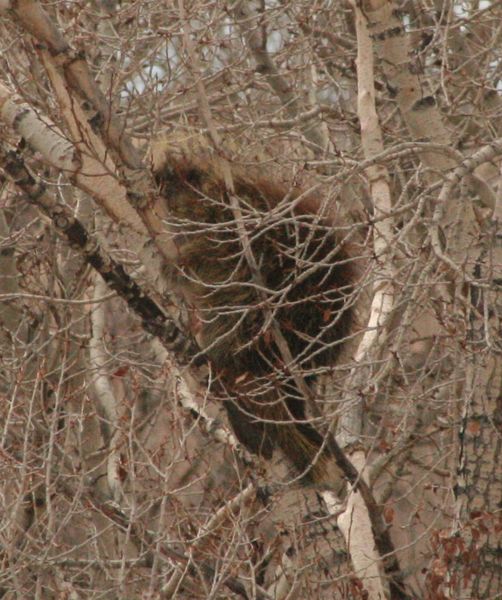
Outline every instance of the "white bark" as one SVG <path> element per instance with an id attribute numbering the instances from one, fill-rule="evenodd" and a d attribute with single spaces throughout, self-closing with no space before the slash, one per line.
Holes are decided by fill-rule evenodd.
<path id="1" fill-rule="evenodd" d="M 387 598 L 387 591 L 381 575 L 378 553 L 375 546 L 372 528 L 367 509 L 358 491 L 352 491 L 349 496 L 346 509 L 338 518 L 337 522 L 347 542 L 356 575 L 363 583 L 369 599 L 380 600 Z M 367 466 L 364 452 L 359 451 L 351 454 L 351 461 L 361 474 L 363 478 L 367 481 Z"/>
<path id="2" fill-rule="evenodd" d="M 394 303 L 392 256 L 391 250 L 392 232 L 392 220 L 390 216 L 392 209 L 387 169 L 382 165 L 371 165 L 367 170 L 376 221 L 374 228 L 374 250 L 378 266 L 367 328 L 356 352 L 353 380 L 360 377 L 361 363 L 369 358 L 378 341 L 383 338 Z M 388 592 L 386 584 L 382 576 L 381 558 L 378 554 L 373 536 L 368 508 L 359 493 L 351 491 L 345 511 L 339 516 L 338 521 L 347 544 L 356 574 L 362 581 L 370 599 L 383 600 Z M 358 48 L 357 63 L 358 93 L 358 113 L 361 126 L 361 136 L 365 158 L 370 159 L 384 151 L 383 141 L 375 105 L 374 71 L 373 64 L 373 48 L 365 17 L 354 2 Z M 342 413 L 339 426 L 339 435 L 346 443 L 358 440 L 362 429 L 362 399 L 351 401 L 351 406 Z M 361 471 L 366 465 L 366 458 L 363 452 L 356 452 L 349 457 L 356 468 Z"/>
<path id="3" fill-rule="evenodd" d="M 107 441 L 108 445 L 107 467 L 106 471 L 109 489 L 114 500 L 119 503 L 123 496 L 122 484 L 120 475 L 121 467 L 121 455 L 120 448 L 124 440 L 120 427 L 120 420 L 121 414 L 120 401 L 116 396 L 109 378 L 109 369 L 107 368 L 110 358 L 107 352 L 104 339 L 105 335 L 106 305 L 102 302 L 93 308 L 91 313 L 92 331 L 91 338 L 89 342 L 89 355 L 91 367 L 93 374 L 93 384 L 96 395 L 97 401 L 106 419 L 106 423 L 109 434 Z M 95 278 L 94 293 L 94 300 L 98 301 L 107 292 L 107 286 L 98 274 Z"/>

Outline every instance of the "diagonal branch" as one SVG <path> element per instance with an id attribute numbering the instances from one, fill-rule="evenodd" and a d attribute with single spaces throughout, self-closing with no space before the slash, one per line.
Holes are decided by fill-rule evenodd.
<path id="1" fill-rule="evenodd" d="M 42 182 L 35 180 L 16 153 L 1 151 L 0 155 L 4 163 L 4 169 L 16 185 L 25 192 L 30 201 L 37 205 L 52 221 L 57 232 L 65 238 L 73 246 L 80 250 L 88 263 L 99 273 L 111 289 L 115 291 L 126 301 L 129 306 L 142 320 L 145 330 L 159 338 L 168 350 L 174 352 L 181 364 L 202 364 L 204 359 L 195 342 L 174 323 L 164 312 L 155 301 L 145 294 L 138 284 L 126 273 L 122 266 L 111 258 L 100 246 L 96 239 L 89 235 L 83 225 L 73 217 L 70 209 L 50 195 Z"/>
<path id="2" fill-rule="evenodd" d="M 68 87 L 78 93 L 81 98 L 87 100 L 96 112 L 98 117 L 93 120 L 97 125 L 102 136 L 111 148 L 115 150 L 127 166 L 134 169 L 142 169 L 142 163 L 138 152 L 124 133 L 125 127 L 110 109 L 109 102 L 98 86 L 91 73 L 83 53 L 72 49 L 58 28 L 38 1 L 34 0 L 4 1 L 0 7 L 0 12 L 10 10 L 22 27 L 27 31 L 40 43 L 45 45 L 54 59 L 63 70 Z"/>

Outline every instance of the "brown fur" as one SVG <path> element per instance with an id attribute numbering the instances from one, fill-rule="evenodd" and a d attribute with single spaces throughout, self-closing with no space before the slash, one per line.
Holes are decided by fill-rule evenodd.
<path id="1" fill-rule="evenodd" d="M 309 194 L 299 201 L 300 194 L 274 182 L 271 178 L 237 169 L 233 170 L 234 187 L 244 218 L 244 223 L 265 290 L 258 286 L 244 254 L 226 188 L 216 162 L 206 152 L 195 156 L 191 151 L 167 149 L 161 165 L 156 168 L 157 179 L 170 216 L 168 222 L 179 249 L 179 263 L 169 270 L 172 283 L 181 292 L 196 318 L 192 319 L 193 331 L 211 361 L 217 376 L 214 392 L 223 400 L 236 435 L 249 450 L 270 459 L 275 447 L 280 447 L 301 474 L 311 481 L 335 485 L 329 450 L 323 447 L 323 437 L 306 419 L 305 402 L 297 386 L 299 373 L 309 385 L 313 382 L 315 370 L 333 365 L 352 326 L 352 293 L 357 271 L 348 246 L 339 243 L 332 219 L 319 218 L 319 200 Z M 295 360 L 294 365 L 285 365 L 269 322 L 272 314 Z"/>

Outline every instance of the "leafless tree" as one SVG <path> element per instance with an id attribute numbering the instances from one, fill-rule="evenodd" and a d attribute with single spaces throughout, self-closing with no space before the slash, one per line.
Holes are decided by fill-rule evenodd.
<path id="1" fill-rule="evenodd" d="M 502 588 L 502 365 L 501 361 L 502 209 L 501 2 L 412 0 L 289 1 L 55 2 L 0 0 L 0 402 L 0 598 L 17 598 L 222 598 L 370 598 L 485 599 L 498 597 Z M 269 461 L 249 453 L 238 441 L 211 386 L 217 374 L 186 325 L 191 311 L 166 274 L 176 261 L 177 246 L 166 224 L 170 218 L 153 170 L 176 143 L 195 155 L 203 149 L 212 155 L 229 190 L 235 170 L 246 164 L 266 180 L 322 199 L 347 241 L 358 245 L 365 264 L 351 299 L 357 312 L 348 340 L 334 365 L 319 371 L 313 400 L 300 374 L 295 380 L 310 419 L 324 435 L 342 479 L 332 485 L 305 485 L 278 451 Z M 229 193 L 234 228 L 258 289 L 263 266 L 253 254 L 241 207 Z M 276 322 L 271 334 L 283 357 L 290 351 Z"/>

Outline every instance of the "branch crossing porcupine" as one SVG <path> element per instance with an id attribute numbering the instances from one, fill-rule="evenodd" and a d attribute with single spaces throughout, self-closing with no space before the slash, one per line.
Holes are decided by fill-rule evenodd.
<path id="1" fill-rule="evenodd" d="M 167 225 L 179 251 L 178 261 L 168 269 L 173 288 L 181 292 L 190 314 L 191 331 L 210 360 L 216 377 L 213 392 L 224 403 L 231 424 L 239 440 L 252 452 L 269 459 L 276 447 L 280 448 L 307 482 L 333 485 L 334 465 L 322 435 L 307 419 L 305 397 L 298 383 L 298 376 L 311 388 L 317 374 L 334 364 L 353 325 L 354 285 L 358 277 L 357 257 L 337 232 L 335 219 L 321 215 L 321 201 L 312 194 L 293 191 L 266 176 L 241 168 L 232 169 L 233 193 L 237 199 L 242 220 L 239 224 L 231 205 L 229 191 L 216 161 L 208 151 L 198 153 L 165 145 L 161 166 L 156 166 L 156 178 L 169 215 Z M 238 225 L 244 228 L 255 266 L 259 269 L 259 279 L 247 259 Z M 278 337 L 286 344 L 294 363 L 289 365 Z"/>

